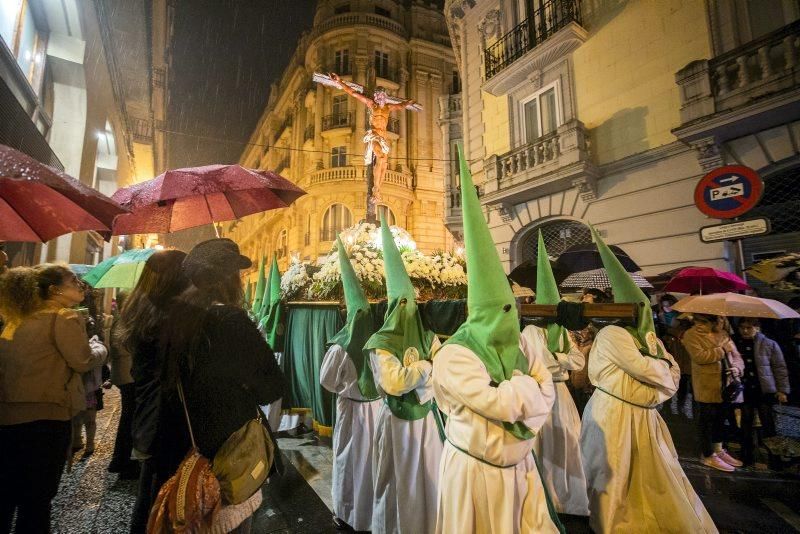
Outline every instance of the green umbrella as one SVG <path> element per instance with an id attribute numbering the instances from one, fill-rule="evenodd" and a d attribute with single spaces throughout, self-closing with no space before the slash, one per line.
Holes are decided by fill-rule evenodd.
<path id="1" fill-rule="evenodd" d="M 147 259 L 155 253 L 157 249 L 132 249 L 107 259 L 97 265 L 83 277 L 83 281 L 96 288 L 133 288 L 137 283 Z"/>

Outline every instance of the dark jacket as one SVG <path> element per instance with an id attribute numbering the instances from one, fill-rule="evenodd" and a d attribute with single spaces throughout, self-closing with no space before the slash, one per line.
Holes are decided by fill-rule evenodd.
<path id="1" fill-rule="evenodd" d="M 767 337 L 759 331 L 754 338 L 754 358 L 761 392 L 767 394 L 773 394 L 777 392 L 788 394 L 790 390 L 789 380 L 787 368 L 783 354 L 777 342 Z"/>
<path id="2" fill-rule="evenodd" d="M 195 355 L 193 370 L 184 373 L 183 382 L 189 415 L 196 442 L 202 454 L 212 460 L 218 449 L 230 435 L 258 414 L 259 406 L 271 403 L 284 395 L 286 384 L 273 352 L 245 311 L 239 307 L 218 305 L 206 310 L 202 330 L 196 334 L 207 339 Z M 182 405 L 176 393 L 162 393 L 162 407 L 158 423 L 156 456 L 159 471 L 174 471 L 189 449 L 190 441 Z"/>

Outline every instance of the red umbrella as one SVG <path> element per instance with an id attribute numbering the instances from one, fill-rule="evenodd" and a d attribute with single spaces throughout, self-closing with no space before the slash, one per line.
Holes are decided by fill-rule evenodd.
<path id="1" fill-rule="evenodd" d="M 718 270 L 708 267 L 688 267 L 678 271 L 664 287 L 663 292 L 671 291 L 683 293 L 695 293 L 706 294 L 732 292 L 750 289 L 749 285 L 735 274 Z"/>
<path id="2" fill-rule="evenodd" d="M 288 206 L 306 192 L 272 171 L 247 169 L 237 165 L 210 165 L 168 171 L 149 181 L 119 190 L 111 197 L 132 212 L 114 220 L 113 235 L 148 233 L 167 233 L 212 223 L 236 219 L 252 214 Z"/>
<path id="3" fill-rule="evenodd" d="M 107 231 L 111 229 L 114 217 L 127 211 L 104 195 L 62 172 L 39 162 L 23 153 L 4 145 L 0 145 L 0 229 L 0 241 L 22 241 L 45 242 L 62 235 L 76 231 L 89 230 Z"/>

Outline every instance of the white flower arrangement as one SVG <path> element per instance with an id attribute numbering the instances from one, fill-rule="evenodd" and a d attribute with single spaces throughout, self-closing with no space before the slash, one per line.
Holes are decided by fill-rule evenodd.
<path id="1" fill-rule="evenodd" d="M 282 291 L 284 299 L 335 300 L 342 296 L 339 253 L 346 253 L 368 298 L 381 298 L 385 296 L 384 266 L 380 228 L 368 223 L 361 223 L 345 230 L 341 235 L 344 251 L 339 251 L 335 243 L 329 254 L 321 256 L 316 263 L 316 268 L 294 260 L 282 278 Z M 463 298 L 466 291 L 465 261 L 462 256 L 445 252 L 437 252 L 431 255 L 424 254 L 418 250 L 414 241 L 406 230 L 393 226 L 391 231 L 419 297 L 426 299 L 437 298 Z"/>
<path id="2" fill-rule="evenodd" d="M 281 290 L 282 298 L 286 300 L 290 300 L 296 297 L 311 280 L 307 271 L 307 266 L 296 258 L 293 258 L 289 268 L 281 278 Z"/>

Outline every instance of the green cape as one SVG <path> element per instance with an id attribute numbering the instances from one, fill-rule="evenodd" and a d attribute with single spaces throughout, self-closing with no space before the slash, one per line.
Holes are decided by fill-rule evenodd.
<path id="1" fill-rule="evenodd" d="M 663 359 L 664 355 L 661 346 L 657 340 L 650 301 L 640 288 L 636 285 L 629 273 L 624 268 L 619 260 L 600 237 L 593 226 L 591 230 L 612 287 L 614 302 L 619 303 L 639 303 L 638 319 L 636 328 L 630 327 L 626 328 L 633 337 L 641 353 L 647 356 Z"/>
<path id="2" fill-rule="evenodd" d="M 365 346 L 365 350 L 381 349 L 391 353 L 403 364 L 407 353 L 419 359 L 429 359 L 434 334 L 424 327 L 415 299 L 415 291 L 402 260 L 401 255 L 388 226 L 382 216 L 381 229 L 383 254 L 388 304 L 383 326 L 370 338 Z M 420 419 L 426 415 L 430 409 L 430 402 L 421 405 L 415 392 L 411 391 L 399 397 L 387 395 L 387 402 L 393 414 L 403 419 L 410 420 Z"/>
<path id="3" fill-rule="evenodd" d="M 538 234 L 537 269 L 536 292 L 535 300 L 536 304 L 557 305 L 560 301 L 560 296 L 557 284 L 555 279 L 541 232 L 541 229 Z M 555 323 L 551 323 L 546 327 L 547 335 L 547 346 L 549 351 L 553 354 L 557 352 L 568 352 L 570 345 L 569 337 L 565 328 Z"/>
<path id="4" fill-rule="evenodd" d="M 277 263 L 277 256 L 274 254 L 269 279 L 269 294 L 261 308 L 265 308 L 262 321 L 264 334 L 270 346 L 274 351 L 281 352 L 282 350 L 281 342 L 283 334 L 283 308 L 281 304 L 281 291 L 280 287 L 281 277 Z"/>
<path id="5" fill-rule="evenodd" d="M 338 345 L 344 348 L 356 369 L 358 377 L 358 385 L 361 395 L 366 399 L 375 399 L 379 397 L 374 381 L 374 377 L 369 364 L 368 355 L 364 347 L 369 338 L 374 334 L 376 329 L 373 315 L 369 304 L 340 238 L 337 236 L 338 255 L 347 313 L 346 321 L 344 327 L 328 341 L 328 345 Z"/>
<path id="6" fill-rule="evenodd" d="M 525 374 L 529 373 L 529 362 L 519 347 L 520 325 L 516 302 L 483 214 L 468 166 L 459 147 L 460 171 L 462 195 L 462 212 L 466 255 L 468 287 L 467 302 L 468 319 L 445 344 L 458 344 L 474 352 L 485 366 L 492 381 L 498 384 L 512 377 L 513 371 L 518 370 Z M 533 439 L 534 433 L 521 422 L 510 423 L 503 421 L 503 427 L 518 439 Z"/>
<path id="7" fill-rule="evenodd" d="M 253 317 L 256 322 L 260 321 L 261 305 L 266 285 L 265 274 L 265 259 L 263 255 L 259 264 L 259 266 L 257 282 L 251 311 Z"/>

